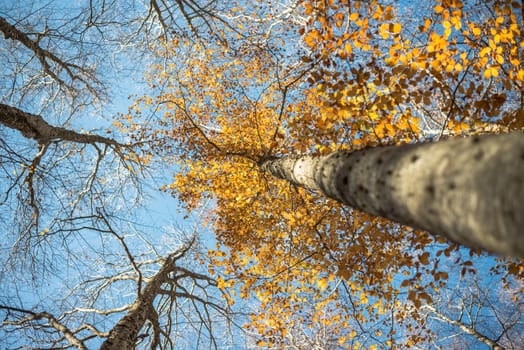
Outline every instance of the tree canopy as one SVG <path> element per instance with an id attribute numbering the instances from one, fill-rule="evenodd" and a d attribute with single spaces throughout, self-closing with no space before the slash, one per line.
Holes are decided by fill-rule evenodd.
<path id="1" fill-rule="evenodd" d="M 28 78 L 18 83 L 15 68 L 6 72 L 16 89 L 3 89 L 0 122 L 6 136 L 2 142 L 2 165 L 8 181 L 2 215 L 17 215 L 13 248 L 24 242 L 28 248 L 48 237 L 82 236 L 93 230 L 112 237 L 123 248 L 128 237 L 108 228 L 108 219 L 130 221 L 136 208 L 144 205 L 142 188 L 154 186 L 175 198 L 186 216 L 198 219 L 203 231 L 212 232 L 212 244 L 204 243 L 206 254 L 196 255 L 201 264 L 180 271 L 213 299 L 176 291 L 177 281 L 166 265 L 175 252 L 153 253 L 156 242 L 140 245 L 124 249 L 126 263 L 133 271 L 132 285 L 137 289 L 137 320 L 135 338 L 144 324 L 152 328 L 154 336 L 149 344 L 169 349 L 172 329 L 138 306 L 143 299 L 154 309 L 183 297 L 197 303 L 196 310 L 211 308 L 232 321 L 238 304 L 242 329 L 256 348 L 366 348 L 447 347 L 453 343 L 438 332 L 461 332 L 462 341 L 517 349 L 524 344 L 522 320 L 523 279 L 521 218 L 524 109 L 524 28 L 522 2 L 497 0 L 484 1 L 430 0 L 420 2 L 308 0 L 280 2 L 258 1 L 252 3 L 176 1 L 152 1 L 141 8 L 125 9 L 116 4 L 82 9 L 80 18 L 88 19 L 109 54 L 117 52 L 115 43 L 130 45 L 129 57 L 147 57 L 147 92 L 134 97 L 128 112 L 115 115 L 94 134 L 76 130 L 69 124 L 85 107 L 92 113 L 92 101 L 105 104 L 102 87 L 112 83 L 111 67 L 100 56 L 78 51 L 83 60 L 67 56 L 67 46 L 53 46 L 53 21 L 33 33 L 9 16 L 0 16 L 0 27 L 6 43 L 16 42 L 16 50 L 30 51 Z M 342 163 L 345 171 L 333 177 L 332 190 L 298 179 L 294 161 L 277 169 L 288 159 L 332 159 L 341 154 L 363 164 Z M 51 96 L 55 88 L 75 107 L 68 117 L 50 122 L 45 114 L 59 109 L 59 98 L 49 106 L 35 100 L 28 104 L 23 96 Z M 118 328 L 130 313 L 128 308 L 99 338 L 119 339 Z M 394 171 L 387 167 L 398 152 L 427 149 L 426 153 L 411 152 Z M 463 224 L 485 228 L 478 240 L 458 227 Z M 156 255 L 154 274 L 149 271 L 145 288 L 140 285 L 151 255 Z M 385 197 L 397 190 L 405 195 L 387 205 Z M 4 305 L 8 315 L 25 312 L 21 306 Z M 445 303 L 461 290 L 468 291 L 460 301 Z M 81 175 L 70 181 L 64 163 Z M 400 220 L 405 206 L 415 213 L 407 220 Z M 30 80 L 50 82 L 51 89 L 30 84 Z M 20 139 L 33 145 L 32 151 L 17 146 Z M 78 44 L 85 37 L 80 35 L 73 40 L 55 39 Z M 15 51 L 16 63 L 28 57 Z M 512 235 L 501 232 L 512 223 Z M 173 315 L 172 309 L 163 307 L 163 315 Z M 401 173 L 402 183 L 389 179 Z M 416 202 L 408 200 L 420 188 Z M 314 168 L 322 179 L 323 167 Z M 110 14 L 118 25 L 111 27 Z M 502 318 L 496 309 L 507 310 Z M 61 193 L 73 185 L 76 190 Z"/>

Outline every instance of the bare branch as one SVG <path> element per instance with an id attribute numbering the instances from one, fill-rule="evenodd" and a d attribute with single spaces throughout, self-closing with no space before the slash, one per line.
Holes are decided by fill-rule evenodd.
<path id="1" fill-rule="evenodd" d="M 66 62 L 56 55 L 40 46 L 38 38 L 34 40 L 29 37 L 29 35 L 20 30 L 14 25 L 10 24 L 5 18 L 0 17 L 0 30 L 3 34 L 5 39 L 10 39 L 20 43 L 32 51 L 38 59 L 45 73 L 60 85 L 66 88 L 75 95 L 78 89 L 74 85 L 74 81 L 80 81 L 93 95 L 97 96 L 97 90 L 89 83 L 89 79 L 97 84 L 99 84 L 93 73 L 84 68 L 70 62 Z M 71 82 L 66 82 L 60 77 L 60 73 L 54 69 L 53 64 L 65 71 Z M 43 35 L 48 34 L 43 32 Z"/>
<path id="2" fill-rule="evenodd" d="M 80 339 L 76 337 L 73 331 L 57 320 L 54 316 L 49 313 L 45 312 L 35 312 L 28 310 L 6 306 L 4 305 L 0 305 L 0 309 L 6 310 L 8 314 L 13 312 L 18 313 L 26 314 L 28 316 L 22 317 L 15 321 L 4 321 L 3 324 L 8 325 L 22 325 L 34 322 L 32 321 L 47 320 L 50 326 L 62 334 L 69 342 L 73 346 L 80 350 L 87 350 L 87 348 Z"/>
<path id="3" fill-rule="evenodd" d="M 480 341 L 490 346 L 494 349 L 499 350 L 505 349 L 495 341 L 480 333 L 475 329 L 466 325 L 460 321 L 451 319 L 438 311 L 431 305 L 427 304 L 422 306 L 422 307 L 427 309 L 431 311 L 432 313 L 436 315 L 436 318 L 453 325 L 458 327 L 465 333 L 472 335 Z"/>

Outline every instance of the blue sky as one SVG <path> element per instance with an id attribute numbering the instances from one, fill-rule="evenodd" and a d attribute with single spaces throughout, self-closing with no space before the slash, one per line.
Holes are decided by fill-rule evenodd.
<path id="1" fill-rule="evenodd" d="M 85 291 L 80 288 L 72 295 L 68 295 L 70 290 L 86 279 L 116 272 L 127 264 L 121 246 L 112 238 L 87 229 L 68 235 L 66 239 L 54 234 L 52 225 L 50 233 L 36 238 L 37 243 L 34 247 L 35 260 L 30 255 L 12 260 L 15 265 L 2 271 L 0 289 L 0 303 L 39 311 L 48 310 L 58 316 L 69 308 L 83 306 Z M 196 231 L 200 236 L 203 251 L 215 245 L 213 237 L 208 229 L 202 226 L 197 214 L 187 217 L 180 209 L 177 201 L 171 195 L 158 191 L 161 186 L 171 181 L 173 166 L 159 162 L 154 169 L 149 169 L 140 185 L 144 196 L 136 204 L 136 191 L 131 182 L 123 182 L 124 188 L 111 188 L 121 183 L 117 175 L 118 168 L 111 168 L 111 162 L 107 162 L 99 173 L 109 191 L 122 190 L 122 197 L 117 194 L 112 202 L 117 216 L 121 215 L 118 226 L 134 254 L 141 260 L 153 255 L 153 249 L 160 254 L 167 254 L 178 247 Z M 76 130 L 84 130 L 104 135 L 119 112 L 125 114 L 133 99 L 130 95 L 140 95 L 148 92 L 148 86 L 141 81 L 149 61 L 147 56 L 137 60 L 130 49 L 120 55 L 106 56 L 108 66 L 101 70 L 109 88 L 107 101 L 96 105 L 89 104 L 75 111 L 71 117 L 67 99 L 55 99 L 47 106 L 41 107 L 40 103 L 48 104 L 48 91 L 32 90 L 28 99 L 19 94 L 9 95 L 9 85 L 3 85 L 1 91 L 2 103 L 11 103 L 28 112 L 41 114 L 50 124 L 59 125 L 67 121 L 69 127 Z M 56 18 L 47 22 L 51 28 L 61 20 L 62 16 L 68 16 L 75 12 L 70 6 L 75 7 L 73 2 L 34 2 L 32 7 L 20 7 L 20 3 L 12 1 L 0 4 L 0 16 L 10 19 L 23 18 L 29 22 L 43 25 L 39 20 L 40 15 Z M 109 307 L 121 305 L 134 299 L 134 285 L 123 285 L 104 295 L 96 305 Z M 0 261 L 5 263 L 9 257 L 11 247 L 18 237 L 7 233 L 12 230 L 15 234 L 16 228 L 7 221 L 0 223 L 0 227 L 4 230 L 4 238 L 0 246 Z M 7 133 L 2 129 L 3 134 L 9 142 L 22 144 L 28 157 L 34 154 L 34 142 L 25 140 L 15 133 Z M 85 154 L 77 156 L 74 161 L 86 164 L 73 164 L 64 169 L 82 169 L 82 165 L 89 165 L 94 154 L 92 150 L 86 149 Z M 8 347 L 27 343 L 17 332 L 11 335 L 3 333 L 4 342 Z M 2 206 L 4 218 L 14 220 L 14 206 Z M 196 260 L 186 260 L 187 267 L 197 270 L 206 269 Z M 109 329 L 122 314 L 106 318 L 104 330 Z M 42 216 L 42 230 L 48 225 L 51 218 L 44 212 Z M 9 65 L 4 65 L 3 76 L 13 76 Z M 190 344 L 197 338 L 181 335 Z M 56 194 L 61 197 L 68 188 L 60 188 Z M 19 59 L 27 60 L 26 52 L 20 51 Z M 63 174 L 64 178 L 80 176 L 75 173 Z M 2 182 L 0 188 L 5 189 L 8 183 Z M 20 79 L 18 85 L 23 86 L 25 79 Z M 72 51 L 63 52 L 66 58 Z M 3 46 L 7 42 L 1 37 Z M 26 17 L 23 12 L 32 13 Z M 114 265 L 124 263 L 121 267 Z M 38 64 L 34 67 L 38 72 Z"/>
<path id="2" fill-rule="evenodd" d="M 91 274 L 97 275 L 115 271 L 114 264 L 122 261 L 123 251 L 116 241 L 87 230 L 78 237 L 68 238 L 67 241 L 52 237 L 41 237 L 42 249 L 37 251 L 43 255 L 37 257 L 38 263 L 47 261 L 52 262 L 53 266 L 33 265 L 26 269 L 22 266 L 18 266 L 21 274 L 4 273 L 0 289 L 0 302 L 14 302 L 29 308 L 36 305 L 40 309 L 67 308 L 83 302 L 82 298 L 76 296 L 63 305 L 58 304 L 65 293 L 82 279 Z M 163 255 L 180 244 L 179 236 L 170 234 L 181 228 L 190 233 L 196 230 L 202 237 L 203 250 L 214 247 L 216 242 L 210 228 L 203 227 L 200 221 L 200 214 L 196 211 L 188 219 L 175 198 L 168 194 L 157 191 L 160 187 L 171 181 L 171 175 L 176 169 L 174 165 L 159 161 L 148 173 L 142 184 L 144 196 L 137 208 L 133 208 L 130 202 L 134 197 L 134 189 L 130 186 L 123 189 L 124 194 L 115 200 L 116 213 L 126 214 L 126 210 L 132 208 L 132 214 L 119 222 L 119 226 L 125 234 L 134 253 L 147 255 L 152 252 L 137 233 L 142 233 Z M 118 113 L 126 113 L 129 105 L 133 100 L 129 96 L 150 93 L 148 85 L 142 82 L 143 72 L 147 69 L 148 57 L 144 58 L 140 61 L 134 61 L 132 54 L 123 55 L 112 62 L 114 70 L 108 72 L 107 81 L 110 85 L 109 101 L 97 106 L 90 106 L 74 114 L 70 124 L 72 128 L 104 133 Z M 114 290 L 104 301 L 108 305 L 121 303 L 134 297 L 133 291 L 126 285 Z M 14 238 L 6 235 L 7 239 L 2 242 L 0 259 L 4 262 Z M 36 113 L 40 110 L 38 103 L 39 99 L 35 99 L 20 106 Z M 58 122 L 63 120 L 52 112 L 53 108 L 43 108 L 41 112 L 46 112 L 50 122 Z M 103 173 L 109 184 L 116 177 L 114 169 L 106 168 Z M 486 270 L 494 263 L 489 259 L 480 265 Z M 6 2 L 4 7 L 17 7 L 19 2 Z M 75 252 L 76 256 L 69 256 L 63 252 L 65 248 Z M 12 9 L 4 10 L 0 5 L 0 16 L 8 14 Z M 106 266 L 100 265 L 99 257 L 104 257 Z M 106 319 L 109 325 L 117 319 L 115 317 Z M 32 271 L 37 279 L 32 281 L 32 275 L 23 272 Z M 0 227 L 8 230 L 8 224 L 1 222 Z M 451 264 L 447 267 L 451 271 L 455 265 Z M 485 279 L 486 286 L 493 280 Z M 459 271 L 453 271 L 455 277 Z M 28 154 L 33 151 L 28 147 Z M 54 2 L 59 5 L 65 2 Z M 6 186 L 0 183 L 0 188 Z"/>

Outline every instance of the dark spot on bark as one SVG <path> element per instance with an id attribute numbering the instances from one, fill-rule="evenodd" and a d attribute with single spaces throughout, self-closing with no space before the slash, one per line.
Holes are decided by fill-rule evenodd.
<path id="1" fill-rule="evenodd" d="M 454 182 L 450 182 L 448 187 L 449 187 L 450 190 L 454 190 L 456 188 L 456 184 Z"/>
<path id="2" fill-rule="evenodd" d="M 411 162 L 413 163 L 417 161 L 419 158 L 419 156 L 417 155 L 413 155 L 411 158 Z"/>
<path id="3" fill-rule="evenodd" d="M 383 159 L 382 158 L 378 158 L 377 160 L 377 164 L 382 164 L 383 163 Z"/>
<path id="4" fill-rule="evenodd" d="M 346 176 L 344 176 L 342 181 L 344 185 L 347 185 L 348 183 L 348 177 Z"/>
<path id="5" fill-rule="evenodd" d="M 430 196 L 434 196 L 435 194 L 435 190 L 434 186 L 430 185 L 425 188 L 428 193 Z"/>
<path id="6" fill-rule="evenodd" d="M 362 192 L 366 194 L 369 193 L 369 190 L 365 187 L 362 185 L 358 185 L 358 189 L 361 193 Z"/>
<path id="7" fill-rule="evenodd" d="M 360 156 L 359 158 L 355 159 L 357 160 L 354 162 L 358 164 L 361 160 Z"/>
<path id="8" fill-rule="evenodd" d="M 522 151 L 520 155 L 521 160 L 524 160 L 524 151 Z"/>
<path id="9" fill-rule="evenodd" d="M 389 170 L 385 173 L 388 175 L 392 175 L 393 171 L 391 170 Z"/>
<path id="10" fill-rule="evenodd" d="M 474 136 L 472 139 L 472 143 L 479 143 L 480 141 L 480 137 L 478 136 Z"/>
<path id="11" fill-rule="evenodd" d="M 437 212 L 433 209 L 428 209 L 428 213 L 433 216 L 437 214 Z"/>
<path id="12" fill-rule="evenodd" d="M 352 166 L 348 166 L 347 171 L 347 172 L 351 172 L 352 170 Z"/>
<path id="13" fill-rule="evenodd" d="M 474 155 L 474 159 L 478 161 L 479 161 L 483 158 L 484 154 L 485 153 L 481 150 L 479 151 Z"/>
<path id="14" fill-rule="evenodd" d="M 409 192 L 408 195 L 408 197 L 413 197 L 415 194 L 413 192 Z"/>

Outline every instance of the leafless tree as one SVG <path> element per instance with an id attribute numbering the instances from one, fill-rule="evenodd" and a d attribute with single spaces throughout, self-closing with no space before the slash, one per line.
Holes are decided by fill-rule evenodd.
<path id="1" fill-rule="evenodd" d="M 82 276 L 69 276 L 71 287 L 60 290 L 50 290 L 40 289 L 32 298 L 42 298 L 32 306 L 31 298 L 14 298 L 16 293 L 5 291 L 0 299 L 0 312 L 2 319 L 0 330 L 5 345 L 13 349 L 19 347 L 63 349 L 67 348 L 88 349 L 99 346 L 103 349 L 124 349 L 147 348 L 156 349 L 195 348 L 218 348 L 226 342 L 239 341 L 226 338 L 231 317 L 227 299 L 217 285 L 217 281 L 202 270 L 207 267 L 195 263 L 199 258 L 199 245 L 197 233 L 189 235 L 176 231 L 165 235 L 167 249 L 158 248 L 142 234 L 137 232 L 124 234 L 117 231 L 116 222 L 99 209 L 96 219 L 99 225 L 77 232 L 86 235 L 98 235 L 89 240 L 91 247 L 89 253 L 80 247 L 68 253 L 83 261 L 76 272 Z M 161 254 L 171 249 L 171 253 Z M 71 270 L 73 265 L 69 260 Z"/>
<path id="2" fill-rule="evenodd" d="M 215 23 L 225 23 L 218 15 L 220 8 L 214 0 L 202 2 L 190 0 L 147 0 L 129 3 L 111 0 L 90 1 L 82 4 L 28 0 L 23 3 L 8 2 L 0 5 L 0 64 L 3 68 L 0 74 L 0 185 L 0 223 L 5 232 L 17 237 L 12 253 L 35 256 L 30 248 L 39 234 L 51 231 L 56 233 L 65 222 L 76 216 L 94 215 L 96 207 L 110 208 L 136 202 L 140 193 L 141 158 L 137 155 L 147 145 L 147 141 L 131 139 L 124 133 L 118 133 L 111 124 L 116 115 L 107 115 L 106 111 L 122 89 L 121 82 L 133 75 L 141 76 L 148 60 L 151 45 L 162 38 L 195 35 L 214 35 Z"/>
<path id="3" fill-rule="evenodd" d="M 182 338 L 192 347 L 218 347 L 216 329 L 227 330 L 228 308 L 215 281 L 197 268 L 195 250 L 197 245 L 195 237 L 176 249 L 161 252 L 141 234 L 135 233 L 139 243 L 127 243 L 134 235 L 120 234 L 114 225 L 129 221 L 143 196 L 142 186 L 151 186 L 151 178 L 145 174 L 141 151 L 148 147 L 146 141 L 130 137 L 112 127 L 115 109 L 111 104 L 132 76 L 141 76 L 148 60 L 151 45 L 159 40 L 177 36 L 198 38 L 214 34 L 216 23 L 225 23 L 217 14 L 220 9 L 215 1 L 172 0 L 148 0 L 133 2 L 98 0 L 81 3 L 35 0 L 0 4 L 0 172 L 0 228 L 3 232 L 0 260 L 2 327 L 3 338 L 9 347 L 91 348 L 103 344 L 104 348 L 146 347 L 166 349 L 181 346 L 177 341 Z M 213 326 L 216 319 L 221 319 L 220 327 Z"/>

